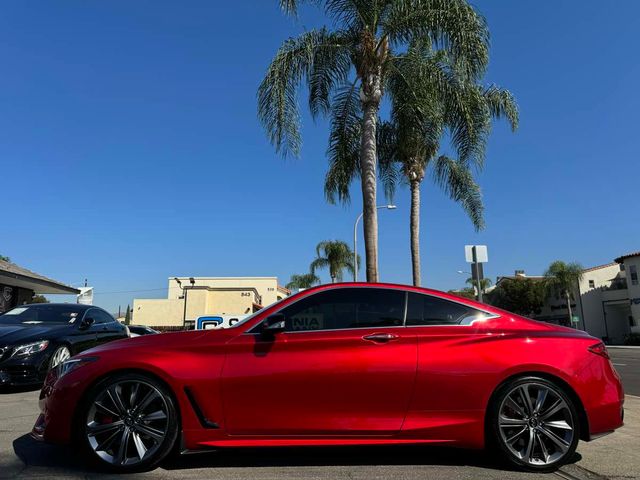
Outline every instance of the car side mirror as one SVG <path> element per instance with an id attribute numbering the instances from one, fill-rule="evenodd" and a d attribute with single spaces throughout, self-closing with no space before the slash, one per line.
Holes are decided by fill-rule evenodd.
<path id="1" fill-rule="evenodd" d="M 82 320 L 79 326 L 79 329 L 83 330 L 87 329 L 96 322 L 95 321 L 92 317 L 87 317 Z"/>
<path id="2" fill-rule="evenodd" d="M 262 333 L 268 336 L 272 336 L 277 333 L 285 331 L 286 327 L 286 318 L 284 314 L 280 313 L 276 313 L 267 317 L 263 324 L 262 329 Z"/>

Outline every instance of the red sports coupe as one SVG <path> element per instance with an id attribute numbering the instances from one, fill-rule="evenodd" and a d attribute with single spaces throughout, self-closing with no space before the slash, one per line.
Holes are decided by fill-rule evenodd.
<path id="1" fill-rule="evenodd" d="M 623 425 L 623 390 L 603 343 L 583 332 L 534 321 L 483 304 L 435 291 L 401 285 L 348 283 L 315 287 L 287 298 L 226 329 L 154 335 L 113 342 L 70 358 L 51 372 L 41 393 L 41 413 L 33 429 L 34 437 L 56 443 L 78 442 L 88 457 L 102 465 L 123 472 L 153 468 L 173 450 L 186 451 L 223 447 L 329 445 L 430 444 L 479 449 L 490 446 L 521 468 L 542 471 L 554 469 L 572 457 L 579 439 L 589 441 Z"/>

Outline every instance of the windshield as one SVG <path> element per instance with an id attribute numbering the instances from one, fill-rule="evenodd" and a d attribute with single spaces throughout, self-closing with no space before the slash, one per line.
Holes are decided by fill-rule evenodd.
<path id="1" fill-rule="evenodd" d="M 0 324 L 63 324 L 69 324 L 74 322 L 77 317 L 81 317 L 85 309 L 74 304 L 64 305 L 55 305 L 41 304 L 43 305 L 20 306 L 9 311 L 0 316 Z"/>

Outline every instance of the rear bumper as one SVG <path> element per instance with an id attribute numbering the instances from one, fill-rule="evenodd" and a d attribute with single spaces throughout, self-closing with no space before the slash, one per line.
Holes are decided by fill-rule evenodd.
<path id="1" fill-rule="evenodd" d="M 620 378 L 609 360 L 597 356 L 587 367 L 591 374 L 587 378 L 582 388 L 582 398 L 587 416 L 589 429 L 587 440 L 593 440 L 612 432 L 624 424 L 624 391 Z"/>

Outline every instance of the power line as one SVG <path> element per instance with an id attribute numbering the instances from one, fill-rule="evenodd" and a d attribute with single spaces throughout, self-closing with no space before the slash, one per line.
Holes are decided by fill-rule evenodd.
<path id="1" fill-rule="evenodd" d="M 148 289 L 134 290 L 118 291 L 106 292 L 94 291 L 94 295 L 120 294 L 127 293 L 149 292 L 152 291 L 164 291 L 168 290 L 168 286 L 163 288 Z"/>

